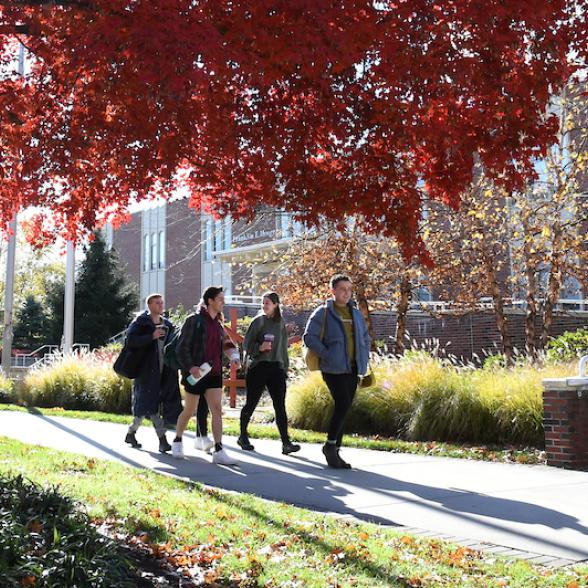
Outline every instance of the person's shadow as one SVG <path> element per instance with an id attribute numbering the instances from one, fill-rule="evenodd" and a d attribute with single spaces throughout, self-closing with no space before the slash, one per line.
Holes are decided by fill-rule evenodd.
<path id="1" fill-rule="evenodd" d="M 533 529 L 514 529 L 505 523 L 519 523 L 523 525 L 541 525 L 554 529 L 571 529 L 588 536 L 588 528 L 580 523 L 577 518 L 553 509 L 526 502 L 465 490 L 412 483 L 357 468 L 348 470 L 326 468 L 324 462 L 296 456 L 283 457 L 255 452 L 255 462 L 241 462 L 238 467 L 218 469 L 218 465 L 196 470 L 168 456 L 163 457 L 167 472 L 179 467 L 178 475 L 196 480 L 205 484 L 233 491 L 253 493 L 263 498 L 321 511 L 339 513 L 370 522 L 386 525 L 400 525 L 393 517 L 393 505 L 389 501 L 396 498 L 395 502 L 415 504 L 434 512 L 454 515 L 483 527 L 530 540 L 537 539 Z M 369 513 L 370 505 L 360 504 L 353 500 L 355 488 L 381 495 L 384 508 L 391 513 L 390 517 Z M 576 554 L 583 559 L 588 557 L 588 542 L 585 550 L 575 549 L 553 537 L 549 539 L 542 537 L 539 542 Z"/>
<path id="2" fill-rule="evenodd" d="M 541 525 L 554 529 L 571 529 L 588 536 L 588 529 L 576 518 L 556 510 L 526 502 L 488 495 L 472 491 L 426 485 L 403 481 L 370 471 L 358 469 L 344 470 L 327 468 L 323 462 L 295 456 L 285 458 L 255 452 L 253 461 L 243 461 L 236 467 L 220 467 L 209 462 L 211 458 L 200 452 L 186 460 L 178 460 L 167 454 L 148 452 L 156 457 L 154 471 L 232 491 L 252 493 L 264 498 L 322 511 L 350 515 L 356 518 L 385 525 L 399 525 L 393 518 L 369 513 L 370 505 L 353 505 L 356 490 L 367 490 L 382 496 L 382 504 L 391 509 L 390 499 L 396 497 L 398 502 L 417 504 L 421 507 L 440 513 L 452 513 L 457 517 L 468 520 L 487 528 L 529 539 L 536 539 L 532 531 L 515 530 L 500 522 L 505 521 L 531 525 Z M 140 461 L 132 459 L 58 421 L 37 413 L 38 418 L 96 447 L 129 465 L 141 468 L 145 467 Z M 553 539 L 540 538 L 540 542 L 574 553 L 583 558 L 588 557 L 588 542 L 585 550 L 574 549 Z M 244 455 L 240 450 L 231 448 L 232 453 Z M 487 517 L 483 521 L 477 517 Z"/>

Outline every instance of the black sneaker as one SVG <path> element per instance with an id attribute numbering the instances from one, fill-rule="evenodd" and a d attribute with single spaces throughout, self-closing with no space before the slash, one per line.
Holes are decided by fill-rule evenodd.
<path id="1" fill-rule="evenodd" d="M 244 450 L 248 451 L 252 451 L 254 450 L 254 446 L 250 443 L 249 438 L 246 436 L 242 435 L 238 437 L 237 442 L 240 447 Z"/>
<path id="2" fill-rule="evenodd" d="M 322 451 L 325 456 L 327 463 L 330 467 L 338 469 L 342 467 L 340 459 L 337 452 L 337 447 L 332 444 L 327 443 L 323 446 Z"/>
<path id="3" fill-rule="evenodd" d="M 301 445 L 293 443 L 290 441 L 287 442 L 282 445 L 282 454 L 286 455 L 297 452 L 301 449 Z"/>
<path id="4" fill-rule="evenodd" d="M 341 457 L 339 453 L 339 448 L 337 448 L 337 458 L 339 462 L 339 467 L 342 469 L 352 469 L 352 466 L 348 463 L 344 461 Z"/>
<path id="5" fill-rule="evenodd" d="M 172 449 L 171 446 L 167 441 L 165 434 L 160 437 L 159 438 L 159 452 L 163 453 L 167 453 L 168 452 Z"/>
<path id="6" fill-rule="evenodd" d="M 127 433 L 127 434 L 125 438 L 125 442 L 129 444 L 134 448 L 141 448 L 142 446 L 137 440 L 135 434 L 136 433 Z"/>

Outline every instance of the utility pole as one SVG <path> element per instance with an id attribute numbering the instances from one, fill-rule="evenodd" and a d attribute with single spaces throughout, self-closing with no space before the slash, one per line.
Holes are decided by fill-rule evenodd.
<path id="1" fill-rule="evenodd" d="M 11 361 L 13 334 L 13 312 L 14 290 L 15 257 L 16 251 L 17 223 L 17 215 L 16 211 L 10 224 L 10 233 L 7 251 L 5 288 L 3 327 L 2 368 L 5 374 L 8 374 L 11 367 Z M 24 76 L 24 47 L 21 43 L 19 47 L 18 66 L 18 73 L 21 77 Z"/>

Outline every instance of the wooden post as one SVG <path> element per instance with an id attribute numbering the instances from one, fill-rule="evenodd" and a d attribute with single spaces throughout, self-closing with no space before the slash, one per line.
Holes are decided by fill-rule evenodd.
<path id="1" fill-rule="evenodd" d="M 229 394 L 230 408 L 236 408 L 237 375 L 237 371 L 235 365 L 231 363 L 230 374 Z M 238 331 L 237 330 L 237 310 L 233 308 L 230 311 L 230 315 L 231 327 L 234 332 Z"/>
<path id="2" fill-rule="evenodd" d="M 245 379 L 237 379 L 237 370 L 235 366 L 231 365 L 229 379 L 223 381 L 223 386 L 229 386 L 229 404 L 231 408 L 236 408 L 236 395 L 238 387 L 245 388 Z M 229 314 L 231 322 L 230 325 L 225 325 L 225 329 L 230 335 L 232 340 L 237 344 L 242 343 L 243 337 L 238 334 L 237 329 L 237 310 L 231 307 Z"/>

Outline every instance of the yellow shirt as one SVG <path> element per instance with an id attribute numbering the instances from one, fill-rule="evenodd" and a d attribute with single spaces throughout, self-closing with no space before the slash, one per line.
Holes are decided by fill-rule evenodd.
<path id="1" fill-rule="evenodd" d="M 355 353 L 354 336 L 352 315 L 350 307 L 346 305 L 343 308 L 335 304 L 333 306 L 338 316 L 342 320 L 346 339 L 348 356 L 352 363 L 355 359 Z"/>

